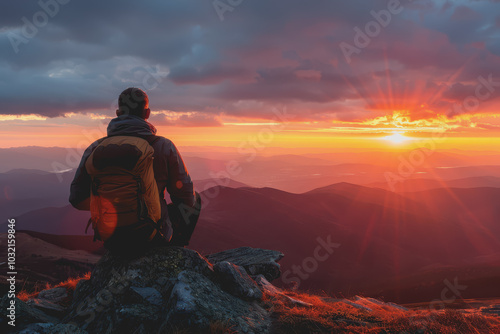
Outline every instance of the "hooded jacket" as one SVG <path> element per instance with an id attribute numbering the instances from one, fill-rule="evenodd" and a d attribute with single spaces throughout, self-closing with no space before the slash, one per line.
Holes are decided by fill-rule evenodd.
<path id="1" fill-rule="evenodd" d="M 153 143 L 154 155 L 153 166 L 155 178 L 158 188 L 160 199 L 163 220 L 168 216 L 165 197 L 165 189 L 168 192 L 173 203 L 178 204 L 183 204 L 193 207 L 195 203 L 195 195 L 192 181 L 179 152 L 174 144 L 170 140 L 160 136 L 159 139 Z M 75 176 L 71 184 L 69 201 L 76 209 L 90 211 L 90 201 L 91 179 L 85 167 L 86 160 L 104 138 L 102 138 L 92 143 L 84 152 L 80 163 L 76 171 Z M 143 137 L 155 135 L 157 131 L 153 125 L 140 117 L 132 115 L 122 115 L 111 120 L 107 128 L 107 136 L 125 136 L 129 135 Z"/>

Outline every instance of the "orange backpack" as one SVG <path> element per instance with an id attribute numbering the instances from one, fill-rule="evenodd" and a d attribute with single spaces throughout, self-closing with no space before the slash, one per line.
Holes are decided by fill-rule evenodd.
<path id="1" fill-rule="evenodd" d="M 92 180 L 90 203 L 91 216 L 86 231 L 91 223 L 94 230 L 94 240 L 99 239 L 105 241 L 121 228 L 147 224 L 151 224 L 154 228 L 148 238 L 150 241 L 158 231 L 158 223 L 161 217 L 161 207 L 157 185 L 154 175 L 153 164 L 153 158 L 154 150 L 152 146 L 160 137 L 152 136 L 146 139 L 132 136 L 112 136 L 104 138 L 87 159 L 85 166 Z"/>

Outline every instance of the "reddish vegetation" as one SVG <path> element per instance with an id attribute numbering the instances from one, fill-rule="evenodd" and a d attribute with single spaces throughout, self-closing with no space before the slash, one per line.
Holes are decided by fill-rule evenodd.
<path id="1" fill-rule="evenodd" d="M 43 289 L 37 289 L 33 292 L 29 292 L 25 290 L 21 290 L 17 295 L 20 300 L 25 301 L 37 297 L 39 292 L 43 290 L 59 287 L 64 287 L 70 292 L 74 291 L 78 282 L 82 279 L 89 280 L 92 273 L 88 272 L 82 276 L 74 278 L 70 278 L 62 282 L 55 285 L 50 285 L 48 282 Z"/>
<path id="2" fill-rule="evenodd" d="M 395 308 L 384 306 L 372 308 L 371 312 L 355 308 L 347 304 L 339 302 L 326 302 L 319 296 L 287 291 L 286 294 L 296 299 L 304 301 L 314 306 L 308 307 L 291 305 L 267 296 L 266 300 L 269 308 L 273 310 L 275 317 L 276 333 L 324 333 L 337 332 L 360 333 L 441 333 L 500 333 L 500 321 L 498 317 L 484 315 L 476 313 L 467 313 L 454 310 L 437 311 L 419 310 L 401 311 Z"/>

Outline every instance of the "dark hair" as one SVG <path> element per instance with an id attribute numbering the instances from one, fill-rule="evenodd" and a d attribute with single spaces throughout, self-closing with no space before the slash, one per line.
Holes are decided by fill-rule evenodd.
<path id="1" fill-rule="evenodd" d="M 119 111 L 123 114 L 128 114 L 143 117 L 143 113 L 146 105 L 149 101 L 147 94 L 142 90 L 138 88 L 132 87 L 124 90 L 120 95 L 118 101 L 118 105 Z"/>

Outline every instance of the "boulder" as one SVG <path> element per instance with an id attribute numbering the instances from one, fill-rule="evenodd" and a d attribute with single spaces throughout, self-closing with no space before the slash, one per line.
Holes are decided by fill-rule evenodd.
<path id="1" fill-rule="evenodd" d="M 214 277 L 212 265 L 208 261 L 195 251 L 179 247 L 160 247 L 151 249 L 135 257 L 125 257 L 106 253 L 96 265 L 89 280 L 80 282 L 75 289 L 74 298 L 68 313 L 62 322 L 75 324 L 89 332 L 117 332 L 129 328 L 142 326 L 145 332 L 153 331 L 162 320 L 160 315 L 166 312 L 166 305 L 179 274 L 187 269 L 207 277 Z"/>
<path id="2" fill-rule="evenodd" d="M 44 312 L 49 315 L 58 316 L 62 316 L 66 308 L 58 304 L 52 302 L 45 299 L 36 298 L 27 301 L 26 304 L 30 306 L 38 309 Z"/>
<path id="3" fill-rule="evenodd" d="M 228 250 L 213 254 L 207 255 L 207 259 L 213 264 L 220 262 L 226 261 L 242 267 L 248 272 L 248 274 L 255 277 L 259 275 L 263 275 L 270 282 L 280 277 L 280 266 L 277 262 L 285 255 L 282 253 L 277 251 L 247 247 L 242 247 L 240 248 Z"/>
<path id="4" fill-rule="evenodd" d="M 217 277 L 218 282 L 219 282 L 224 290 L 239 298 L 250 300 L 261 300 L 263 295 L 256 283 L 248 274 L 243 267 L 241 267 L 226 261 L 216 263 L 213 267 Z"/>
<path id="5" fill-rule="evenodd" d="M 160 247 L 151 249 L 135 257 L 126 257 L 114 255 L 110 253 L 105 254 L 96 265 L 89 280 L 83 280 L 78 283 L 74 293 L 72 304 L 62 322 L 74 324 L 90 333 L 125 333 L 134 327 L 136 333 L 158 332 L 159 328 L 166 331 L 182 328 L 203 332 L 215 324 L 228 327 L 241 333 L 267 333 L 271 323 L 268 314 L 258 303 L 263 294 L 244 268 L 225 261 L 217 262 L 214 268 L 210 262 L 195 251 L 179 247 Z M 266 262 L 277 258 L 276 254 L 272 257 L 267 255 Z M 258 258 L 244 263 L 258 264 Z M 266 251 L 258 250 L 261 255 Z"/>
<path id="6" fill-rule="evenodd" d="M 153 305 L 160 306 L 163 304 L 163 298 L 159 291 L 153 288 L 149 287 L 142 288 L 133 286 L 130 289 L 132 294 L 138 298 L 140 303 L 145 302 Z"/>
<path id="7" fill-rule="evenodd" d="M 216 323 L 220 323 L 234 331 L 241 333 L 268 333 L 271 323 L 269 316 L 265 310 L 256 303 L 252 303 L 246 302 L 227 293 L 217 287 L 215 283 L 211 281 L 206 277 L 198 273 L 190 271 L 184 271 L 178 277 L 178 281 L 174 287 L 167 307 L 168 311 L 160 330 L 171 330 L 175 328 L 187 328 L 192 331 L 203 333 L 207 332 L 211 324 Z"/>
<path id="8" fill-rule="evenodd" d="M 40 299 L 46 300 L 53 303 L 59 303 L 65 300 L 68 296 L 67 289 L 64 287 L 58 287 L 54 288 L 45 290 L 39 292 L 37 298 Z"/>
<path id="9" fill-rule="evenodd" d="M 313 305 L 309 303 L 303 301 L 289 296 L 285 294 L 282 290 L 271 284 L 263 275 L 259 275 L 256 279 L 257 284 L 260 286 L 262 291 L 267 294 L 267 295 L 292 305 L 295 305 L 307 307 L 312 307 Z"/>

